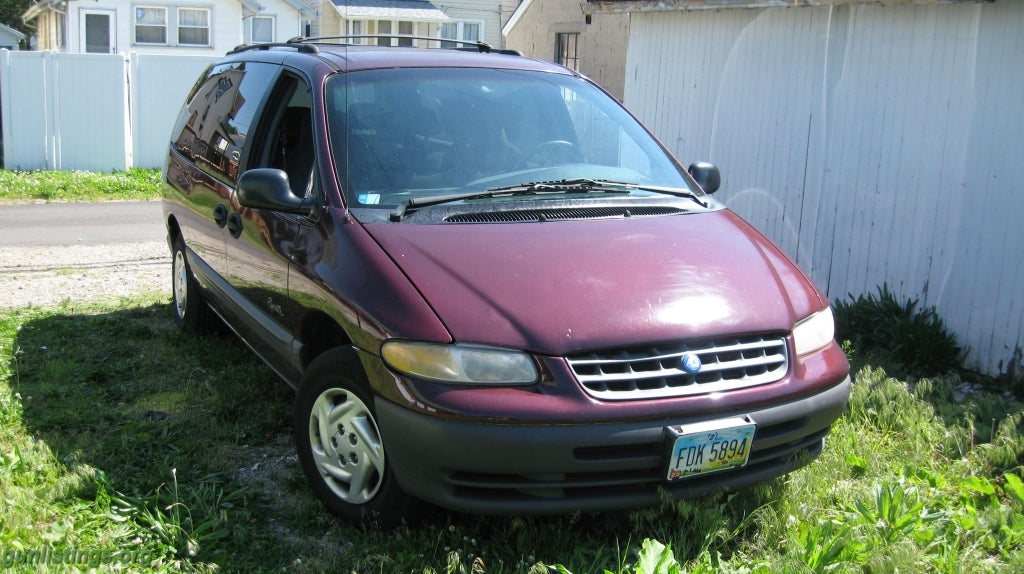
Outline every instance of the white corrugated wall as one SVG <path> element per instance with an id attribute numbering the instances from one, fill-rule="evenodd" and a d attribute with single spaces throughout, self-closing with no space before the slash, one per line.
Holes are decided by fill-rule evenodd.
<path id="1" fill-rule="evenodd" d="M 1020 351 L 1024 343 L 1024 258 L 1017 252 L 1024 240 L 1024 61 L 1024 3 L 1000 2 L 992 4 L 813 7 L 634 13 L 631 20 L 625 102 L 684 162 L 711 160 L 723 170 L 723 187 L 717 196 L 779 243 L 835 299 L 868 292 L 887 282 L 898 294 L 933 305 L 970 352 L 970 364 L 993 374 L 1021 370 Z"/>

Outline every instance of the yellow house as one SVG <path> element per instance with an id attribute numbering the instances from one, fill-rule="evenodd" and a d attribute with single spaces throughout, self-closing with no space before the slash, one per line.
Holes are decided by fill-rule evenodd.
<path id="1" fill-rule="evenodd" d="M 624 93 L 629 24 L 629 13 L 590 13 L 589 7 L 578 0 L 522 0 L 502 29 L 506 48 L 517 50 L 528 56 L 565 65 L 591 78 L 621 101 Z"/>

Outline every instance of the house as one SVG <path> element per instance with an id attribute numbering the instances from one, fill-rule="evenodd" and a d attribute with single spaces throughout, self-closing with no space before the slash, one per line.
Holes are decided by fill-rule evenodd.
<path id="1" fill-rule="evenodd" d="M 756 226 L 791 255 L 834 300 L 875 292 L 884 283 L 899 297 L 919 300 L 919 308 L 932 305 L 968 352 L 968 367 L 1018 380 L 1024 377 L 1024 263 L 1015 248 L 1024 243 L 1024 205 L 1019 192 L 1024 173 L 1019 151 L 1024 149 L 1024 74 L 1020 63 L 1024 61 L 1024 2 L 942 0 L 593 0 L 582 6 L 595 22 L 608 14 L 629 17 L 623 101 L 682 162 L 709 160 L 722 169 L 722 188 L 715 196 Z"/>
<path id="2" fill-rule="evenodd" d="M 418 46 L 428 44 L 411 36 L 438 38 L 473 42 L 482 41 L 494 47 L 504 47 L 500 31 L 504 20 L 511 13 L 513 0 L 452 0 L 432 3 L 426 0 L 309 0 L 320 15 L 312 31 L 313 36 L 356 36 L 399 35 L 411 37 L 390 39 L 366 38 L 355 42 Z"/>
<path id="3" fill-rule="evenodd" d="M 626 68 L 626 53 L 629 29 L 629 13 L 589 13 L 583 9 L 579 0 L 522 0 L 501 30 L 506 48 L 517 50 L 528 56 L 557 63 L 578 71 L 592 79 L 619 100 L 623 98 Z"/>
<path id="4" fill-rule="evenodd" d="M 305 35 L 316 16 L 316 11 L 302 0 L 224 0 L 197 4 L 186 0 L 38 0 L 22 15 L 23 21 L 36 25 L 38 49 L 72 53 L 121 53 L 221 55 L 241 43 L 283 41 L 296 36 Z"/>
<path id="5" fill-rule="evenodd" d="M 0 49 L 19 50 L 20 43 L 26 41 L 26 35 L 4 24 L 0 23 Z"/>

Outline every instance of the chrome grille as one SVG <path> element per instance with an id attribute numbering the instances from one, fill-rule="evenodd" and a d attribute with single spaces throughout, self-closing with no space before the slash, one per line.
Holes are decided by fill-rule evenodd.
<path id="1" fill-rule="evenodd" d="M 589 395 L 603 400 L 626 400 L 674 397 L 725 391 L 770 383 L 780 380 L 788 371 L 788 357 L 786 339 L 781 335 L 732 337 L 694 342 L 682 342 L 662 345 L 570 355 L 566 358 L 577 379 Z M 686 355 L 695 355 L 700 359 L 701 367 L 695 374 L 685 371 L 681 363 Z"/>

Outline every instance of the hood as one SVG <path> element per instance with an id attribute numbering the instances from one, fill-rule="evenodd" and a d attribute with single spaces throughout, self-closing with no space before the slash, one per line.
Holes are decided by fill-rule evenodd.
<path id="1" fill-rule="evenodd" d="M 823 298 L 798 268 L 767 239 L 729 210 L 659 217 L 507 224 L 366 224 L 366 229 L 417 287 L 457 341 L 518 348 L 542 354 L 561 355 L 581 350 L 620 347 L 674 340 L 745 333 L 789 331 L 797 321 L 824 306 Z"/>

